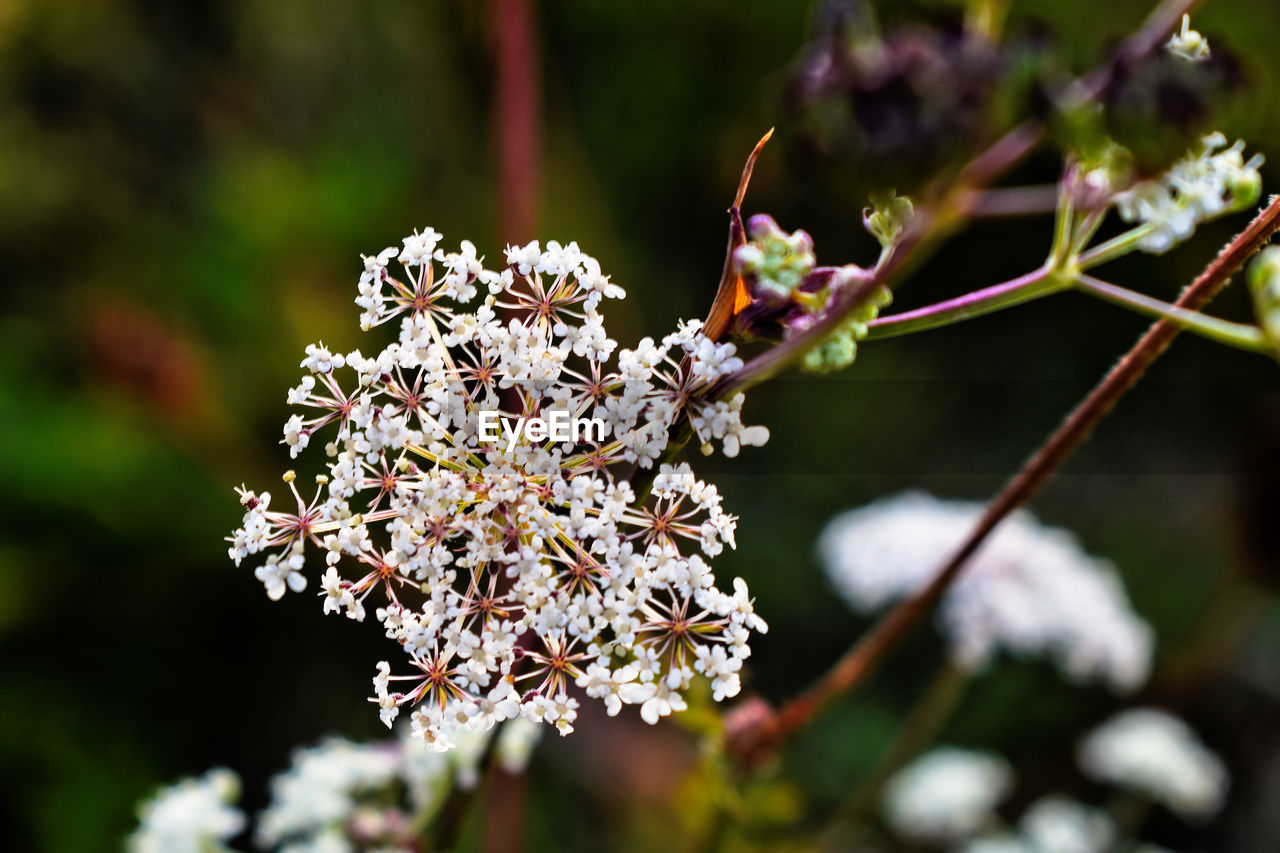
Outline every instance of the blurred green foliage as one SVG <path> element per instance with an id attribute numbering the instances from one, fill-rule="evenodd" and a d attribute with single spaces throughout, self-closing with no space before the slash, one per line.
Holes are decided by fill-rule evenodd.
<path id="1" fill-rule="evenodd" d="M 343 350 L 362 345 L 353 303 L 359 258 L 426 224 L 497 257 L 490 43 L 484 3 L 8 0 L 0 5 L 0 462 L 0 650 L 0 815 L 7 850 L 109 850 L 132 826 L 134 802 L 160 782 L 222 764 L 244 773 L 249 806 L 263 803 L 266 776 L 284 766 L 289 748 L 329 732 L 368 738 L 379 728 L 363 697 L 382 640 L 295 597 L 273 605 L 248 573 L 229 564 L 221 539 L 240 517 L 232 486 L 272 487 L 287 461 L 278 437 L 303 346 L 318 339 Z M 1141 320 L 1068 294 L 938 333 L 864 345 L 853 368 L 823 380 L 786 377 L 752 394 L 749 415 L 773 429 L 771 444 L 735 460 L 697 461 L 741 517 L 738 552 L 725 555 L 718 571 L 747 578 L 772 629 L 753 657 L 749 687 L 774 700 L 803 687 L 865 627 L 832 596 L 810 553 L 814 535 L 835 511 L 909 486 L 972 499 L 987 496 L 1142 328 Z M 1163 672 L 1144 699 L 1180 706 L 1233 766 L 1237 796 L 1223 820 L 1189 840 L 1166 827 L 1169 844 L 1272 851 L 1280 837 L 1280 676 L 1280 616 L 1264 592 L 1278 567 L 1241 547 L 1240 518 L 1275 519 L 1280 407 L 1274 363 L 1186 339 L 1141 385 L 1035 505 L 1043 519 L 1078 530 L 1089 549 L 1119 564 L 1136 606 L 1158 629 Z M 627 342 L 706 311 L 722 261 L 726 208 L 744 156 L 761 131 L 785 118 L 786 80 L 815 13 L 811 4 L 747 2 L 609 4 L 572 0 L 539 5 L 545 92 L 541 235 L 581 243 L 630 294 L 611 314 L 612 334 Z M 644 848 L 669 830 L 661 791 L 676 791 L 690 747 L 674 733 L 628 774 L 635 750 L 593 726 L 541 751 L 527 812 L 533 849 Z M 748 811 L 776 823 L 807 819 L 846 800 L 932 672 L 939 648 L 928 630 L 911 639 L 869 689 L 832 709 L 782 759 L 796 787 L 764 788 Z M 1120 700 L 1059 683 L 1047 667 L 1004 662 L 972 684 L 946 738 L 1007 751 L 1027 781 L 1019 797 L 1071 781 L 1074 737 Z M 860 225 L 862 176 L 816 169 L 785 142 L 765 151 L 746 205 L 814 235 L 820 263 L 873 259 Z M 1280 161 L 1280 110 L 1273 109 L 1280 7 L 1240 0 L 1208 3 L 1196 27 L 1239 58 L 1246 83 L 1222 129 Z M 1049 238 L 1047 220 L 981 224 L 912 277 L 897 306 L 912 307 L 1012 276 L 1038 265 Z M 1026 0 L 1013 4 L 1009 29 L 1048 25 L 1064 69 L 1086 70 L 1147 11 L 1148 0 Z M 1175 255 L 1116 264 L 1114 279 L 1169 298 L 1243 221 L 1214 225 Z M 883 21 L 946 19 L 957 3 L 884 3 Z M 1056 180 L 1059 163 L 1045 155 L 1015 176 L 1028 182 Z M 1247 295 L 1233 289 L 1217 306 L 1229 316 L 1248 317 Z M 1280 169 L 1268 165 L 1264 187 L 1280 187 Z"/>

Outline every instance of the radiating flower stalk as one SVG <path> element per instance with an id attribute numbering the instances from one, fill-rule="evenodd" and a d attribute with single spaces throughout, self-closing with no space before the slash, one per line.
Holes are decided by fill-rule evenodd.
<path id="1" fill-rule="evenodd" d="M 698 672 L 710 679 L 717 699 L 736 695 L 751 632 L 765 629 L 740 578 L 729 593 L 718 590 L 708 560 L 734 544 L 735 518 L 723 510 L 719 493 L 684 464 L 659 464 L 650 495 L 641 503 L 619 471 L 656 466 L 677 416 L 685 416 L 705 446 L 717 440 L 727 456 L 767 440 L 767 430 L 741 423 L 742 396 L 713 401 L 703 392 L 741 364 L 733 344 L 712 342 L 693 321 L 662 339 L 619 350 L 605 330 L 601 302 L 625 295 L 576 244 L 509 247 L 502 270 L 486 270 L 470 242 L 454 253 L 437 248 L 440 235 L 430 229 L 404 238 L 403 247 L 366 257 L 357 300 L 363 329 L 398 320 L 399 338 L 372 357 L 309 345 L 301 366 L 308 370 L 287 400 L 307 412 L 290 417 L 282 439 L 294 456 L 322 440 L 328 462 L 312 497 L 301 496 L 292 471 L 284 475 L 295 507 L 276 511 L 270 495 L 241 489 L 245 523 L 231 536 L 231 558 L 267 557 L 255 572 L 273 600 L 306 587 L 305 555 L 312 550 L 327 566 L 319 583 L 324 610 L 362 622 L 370 612 L 405 653 L 411 672 L 395 674 L 389 661 L 378 663 L 372 699 L 388 726 L 407 707 L 417 736 L 444 751 L 457 727 L 481 732 L 518 715 L 570 733 L 578 709 L 575 687 L 616 715 L 623 704 L 637 704 L 648 723 L 684 707 L 683 693 Z M 511 426 L 556 413 L 588 427 L 564 440 Z M 397 256 L 408 280 L 394 279 L 387 267 Z M 483 289 L 486 294 L 475 312 L 461 309 Z"/>

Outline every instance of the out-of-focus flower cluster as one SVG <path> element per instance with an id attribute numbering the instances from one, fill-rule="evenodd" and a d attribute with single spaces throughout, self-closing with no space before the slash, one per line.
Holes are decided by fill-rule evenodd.
<path id="1" fill-rule="evenodd" d="M 919 758 L 893 776 L 885 789 L 883 813 L 892 831 L 900 837 L 969 853 L 1103 853 L 1118 849 L 1156 851 L 1154 847 L 1129 844 L 1134 839 L 1121 839 L 1121 830 L 1106 811 L 1057 794 L 1046 795 L 1027 807 L 1017 822 L 1016 832 L 1006 828 L 996 809 L 1014 790 L 1014 776 L 1006 761 L 994 754 L 941 746 Z M 1217 812 L 1225 794 L 1227 778 L 1220 761 L 1202 745 L 1186 723 L 1155 709 L 1128 709 L 1087 735 L 1079 750 L 1080 765 L 1087 775 L 1163 804 L 1185 819 L 1201 819 Z"/>
<path id="2" fill-rule="evenodd" d="M 1148 625 L 1131 610 L 1118 575 L 1110 565 L 1085 553 L 1070 532 L 1042 526 L 1025 510 L 1005 520 L 980 548 L 945 595 L 938 616 L 955 662 L 969 670 L 983 666 L 1001 649 L 1017 656 L 1049 655 L 1068 679 L 1079 682 L 1101 680 L 1117 690 L 1130 690 L 1144 683 L 1149 673 L 1154 635 Z M 834 587 L 855 611 L 870 612 L 910 595 L 929 583 L 945 559 L 959 546 L 982 513 L 982 504 L 937 499 L 924 493 L 912 492 L 886 498 L 833 517 L 816 544 L 820 559 Z"/>
<path id="3" fill-rule="evenodd" d="M 1163 804 L 1184 818 L 1195 820 L 1211 817 L 1222 807 L 1229 779 L 1222 762 L 1200 742 L 1194 731 L 1183 721 L 1157 709 L 1139 708 L 1124 711 L 1094 731 L 1079 747 L 1079 762 L 1086 773 L 1095 779 L 1129 788 Z"/>
<path id="4" fill-rule="evenodd" d="M 1139 248 L 1150 253 L 1163 253 L 1192 235 L 1200 223 L 1213 218 L 1241 210 L 1257 202 L 1261 192 L 1261 178 L 1258 171 L 1263 162 L 1262 154 L 1256 154 L 1247 161 L 1243 158 L 1244 144 L 1241 140 L 1228 147 L 1226 137 L 1218 132 L 1205 137 L 1199 147 L 1158 178 L 1141 182 L 1116 196 L 1114 200 L 1121 218 L 1127 222 L 1144 224 L 1149 229 L 1139 242 Z"/>
<path id="5" fill-rule="evenodd" d="M 211 853 L 226 849 L 223 843 L 243 830 L 246 818 L 232 805 L 239 794 L 239 781 L 235 774 L 225 769 L 213 769 L 198 778 L 188 778 L 158 792 L 139 808 L 140 827 L 129 837 L 126 847 L 129 853 Z"/>
<path id="6" fill-rule="evenodd" d="M 718 589 L 707 559 L 734 545 L 735 518 L 723 510 L 717 488 L 696 478 L 688 465 L 660 464 L 645 500 L 639 500 L 627 476 L 660 460 L 678 424 L 687 423 L 706 447 L 718 440 L 727 456 L 767 440 L 767 430 L 741 423 L 742 397 L 710 400 L 705 391 L 741 365 L 732 345 L 712 342 L 693 321 L 659 341 L 645 337 L 634 349 L 620 349 L 605 331 L 601 302 L 625 295 L 576 244 L 509 247 L 503 269 L 487 270 L 468 241 L 455 253 L 437 249 L 440 235 L 429 229 L 365 260 L 357 300 L 364 329 L 399 319 L 399 338 L 373 356 L 307 346 L 303 379 L 287 398 L 304 412 L 290 417 L 282 439 L 293 455 L 320 444 L 328 462 L 313 497 L 304 498 L 286 473 L 294 505 L 283 510 L 270 494 L 241 490 L 244 522 L 230 537 L 233 560 L 266 559 L 255 571 L 273 600 L 305 587 L 304 558 L 309 549 L 327 565 L 320 584 L 324 610 L 362 621 L 370 611 L 407 655 L 411 674 L 394 674 L 388 662 L 379 663 L 372 697 L 388 726 L 403 706 L 411 706 L 413 731 L 438 749 L 450 748 L 457 730 L 482 731 L 518 715 L 571 732 L 578 705 L 574 684 L 616 714 L 623 703 L 638 704 L 649 723 L 685 706 L 682 694 L 697 672 L 710 678 L 716 699 L 735 695 L 751 632 L 765 629 L 740 578 L 729 594 Z M 603 423 L 604 436 L 590 427 L 564 442 L 512 428 L 522 418 L 548 418 L 554 411 Z M 507 431 L 498 441 L 482 424 L 482 413 L 498 413 Z M 397 257 L 408 279 L 401 283 L 387 268 Z M 474 312 L 460 308 L 480 291 L 486 294 Z"/>
<path id="7" fill-rule="evenodd" d="M 470 790 L 480 783 L 479 764 L 490 737 L 485 732 L 456 731 L 457 748 L 447 754 L 436 753 L 412 737 L 362 744 L 335 737 L 294 752 L 290 768 L 271 780 L 271 803 L 257 816 L 252 837 L 258 849 L 287 853 L 404 853 L 418 849 L 420 828 L 437 813 L 451 789 Z M 210 853 L 229 849 L 222 845 L 246 826 L 246 817 L 233 806 L 239 782 L 230 770 L 214 770 L 197 780 L 185 780 L 161 791 L 141 809 L 141 826 L 129 840 L 129 853 Z M 497 760 L 510 772 L 522 772 L 542 727 L 517 718 L 499 728 L 495 747 Z"/>
<path id="8" fill-rule="evenodd" d="M 748 243 L 735 249 L 732 260 L 735 270 L 742 276 L 752 300 L 734 319 L 733 332 L 745 336 L 786 339 L 807 332 L 828 319 L 831 312 L 841 310 L 843 297 L 867 280 L 868 271 L 852 264 L 841 267 L 816 267 L 812 240 L 805 231 L 786 233 L 771 217 L 762 214 L 751 217 L 747 226 Z M 891 300 L 891 291 L 880 285 L 872 292 L 871 297 L 841 320 L 818 344 L 806 353 L 801 366 L 811 372 L 826 372 L 845 368 L 854 361 L 858 342 L 867 335 L 867 325 Z"/>
<path id="9" fill-rule="evenodd" d="M 998 755 L 962 749 L 938 748 L 921 757 L 893 777 L 887 785 L 884 801 L 885 818 L 901 834 L 914 840 L 942 843 L 969 836 L 982 828 L 995 808 L 1012 790 L 1013 774 L 1007 762 Z"/>

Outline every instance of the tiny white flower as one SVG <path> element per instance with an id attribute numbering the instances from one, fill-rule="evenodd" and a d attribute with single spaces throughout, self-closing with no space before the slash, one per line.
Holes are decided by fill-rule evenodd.
<path id="1" fill-rule="evenodd" d="M 1010 793 L 1014 776 L 1008 765 L 1000 756 L 973 751 L 951 748 L 937 748 L 914 761 L 895 775 L 886 786 L 884 798 L 885 817 L 897 833 L 908 839 L 938 844 L 958 841 L 971 835 L 985 824 L 998 804 Z"/>
<path id="2" fill-rule="evenodd" d="M 1220 759 L 1203 745 L 1192 729 L 1176 717 L 1157 709 L 1140 708 L 1123 711 L 1093 731 L 1079 746 L 1079 760 L 1082 768 L 1093 778 L 1130 788 L 1164 804 L 1186 819 L 1210 818 L 1219 811 L 1224 801 L 1228 783 L 1227 773 Z"/>

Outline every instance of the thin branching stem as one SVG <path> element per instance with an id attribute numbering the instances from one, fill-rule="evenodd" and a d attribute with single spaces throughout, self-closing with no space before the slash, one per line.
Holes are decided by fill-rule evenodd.
<path id="1" fill-rule="evenodd" d="M 728 746 L 750 767 L 769 757 L 787 737 L 806 726 L 828 702 L 862 684 L 886 655 L 934 607 L 993 529 L 1009 514 L 1030 500 L 1164 351 L 1180 331 L 1178 324 L 1166 318 L 1155 322 L 996 495 L 962 545 L 940 569 L 930 584 L 889 612 L 813 685 L 751 730 L 742 733 Z M 1280 197 L 1276 198 L 1235 238 L 1215 258 L 1178 299 L 1175 307 L 1197 312 L 1228 282 L 1232 275 L 1280 229 Z"/>
<path id="2" fill-rule="evenodd" d="M 924 307 L 877 318 L 868 324 L 867 340 L 895 337 L 945 326 L 1023 303 L 1061 289 L 1047 266 L 1014 279 Z"/>
<path id="3" fill-rule="evenodd" d="M 1165 318 L 1181 328 L 1228 346 L 1254 352 L 1269 353 L 1269 346 L 1261 329 L 1254 325 L 1231 322 L 1179 307 L 1128 289 L 1085 275 L 1079 275 L 1074 286 L 1081 291 L 1098 297 L 1113 304 L 1156 318 Z"/>

